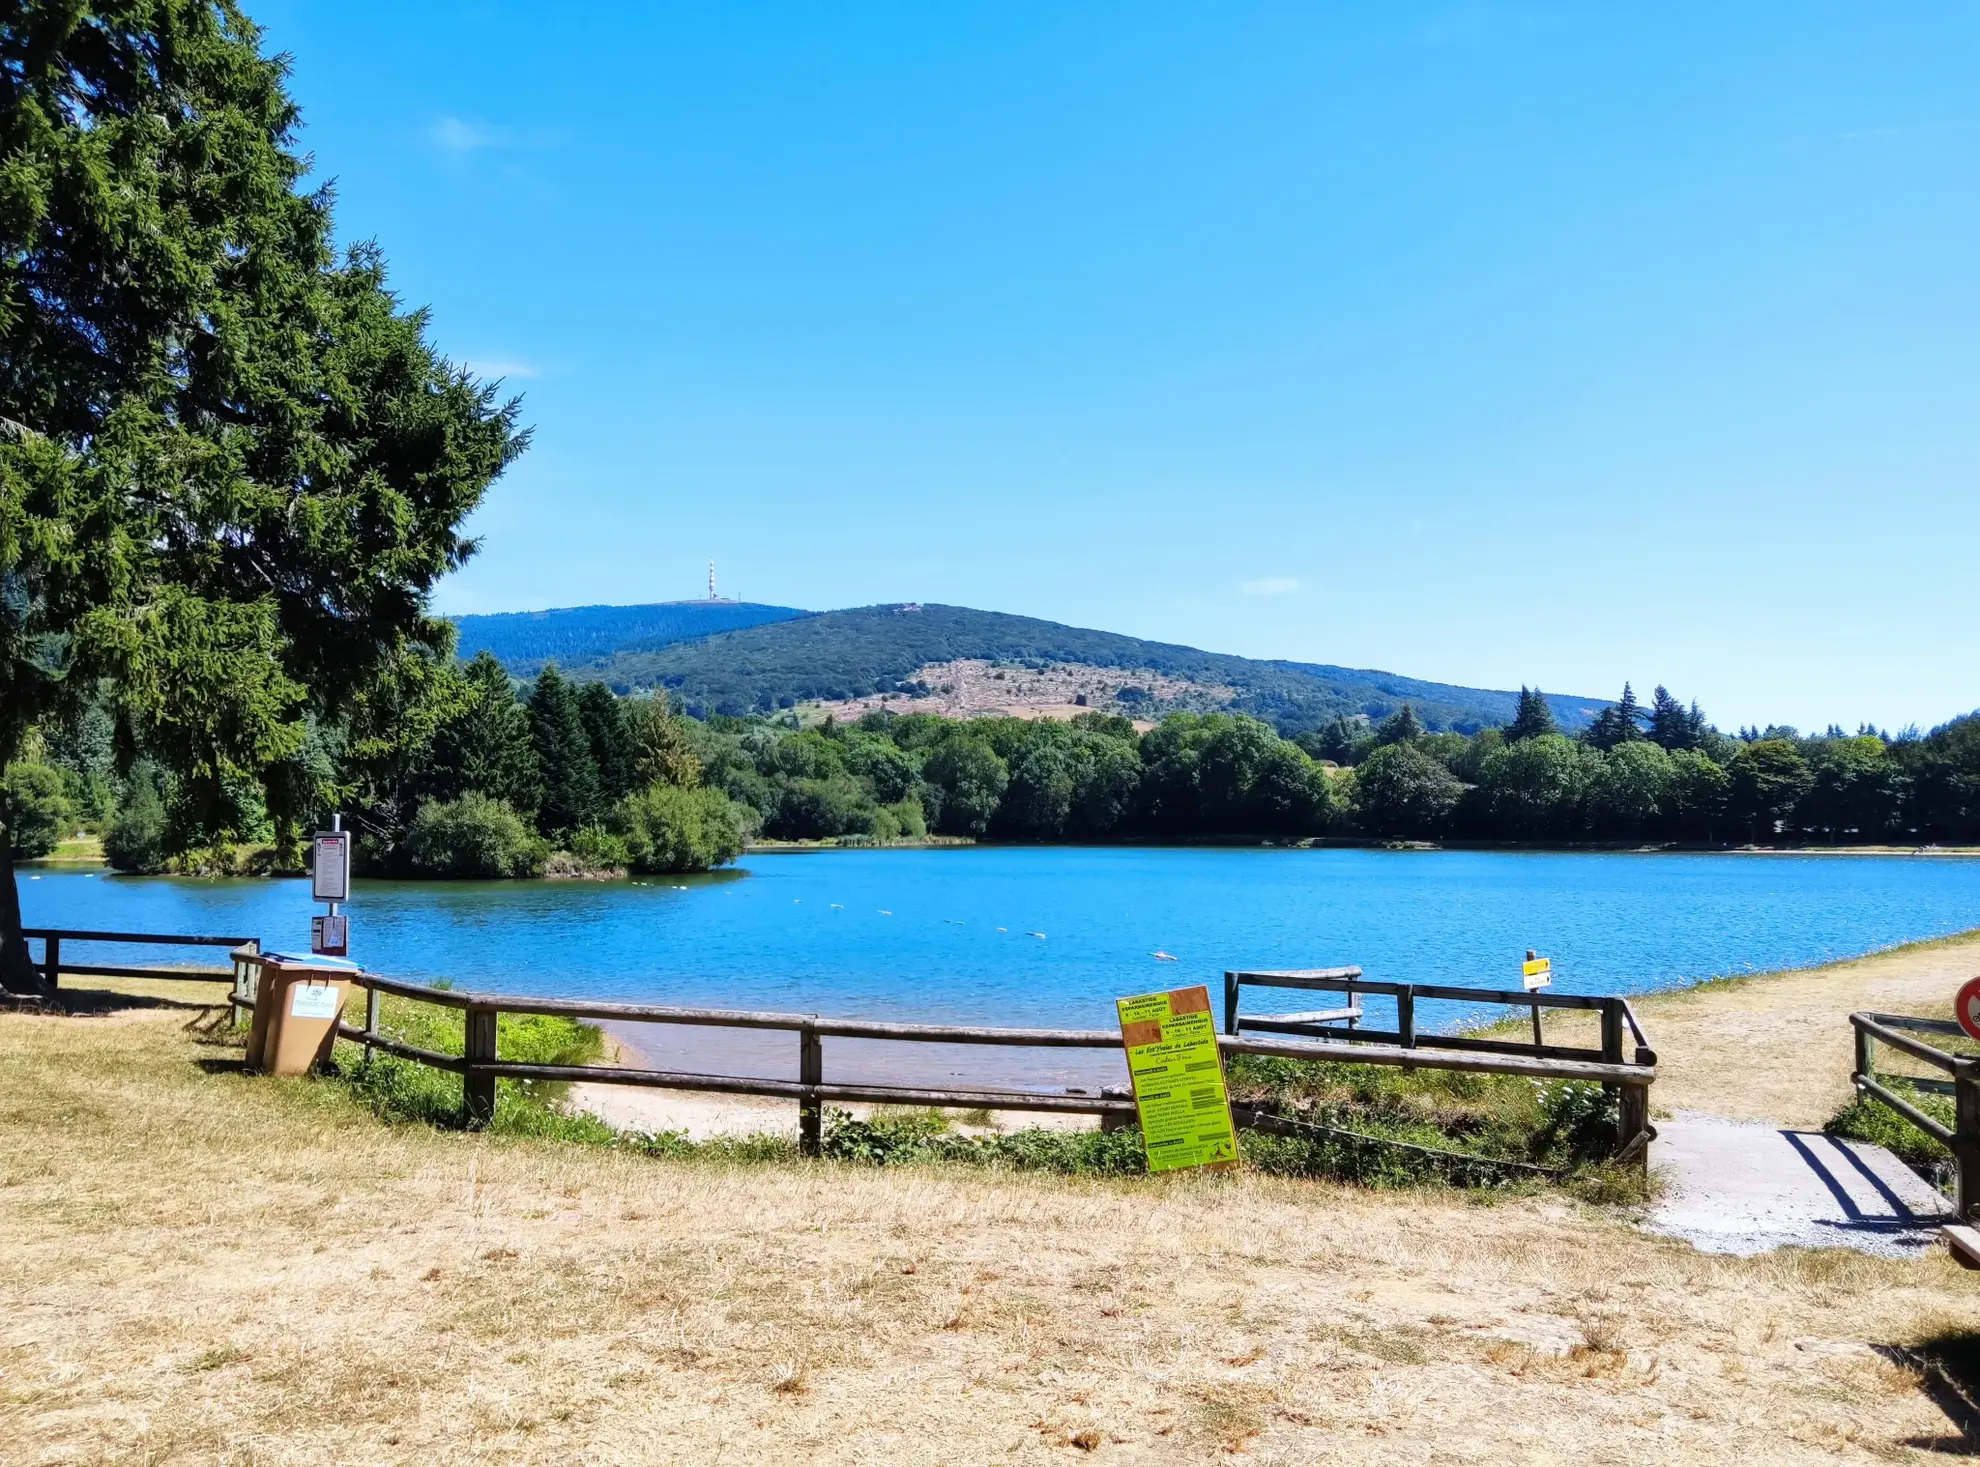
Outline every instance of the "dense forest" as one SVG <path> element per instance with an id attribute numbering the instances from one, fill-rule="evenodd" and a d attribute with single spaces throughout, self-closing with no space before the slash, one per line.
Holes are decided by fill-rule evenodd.
<path id="1" fill-rule="evenodd" d="M 375 719 L 368 737 L 323 727 L 266 781 L 200 800 L 152 761 L 119 757 L 113 725 L 101 709 L 38 732 L 34 754 L 11 768 L 7 790 L 23 854 L 43 853 L 76 826 L 99 829 L 109 860 L 122 870 L 295 869 L 312 812 L 341 807 L 358 832 L 361 860 L 370 872 L 454 878 L 706 869 L 733 859 L 751 838 L 879 843 L 938 835 L 1016 842 L 1360 839 L 1757 844 L 1980 841 L 1980 714 L 1920 734 L 1747 728 L 1730 737 L 1659 687 L 1646 707 L 1629 688 L 1576 737 L 1559 732 L 1545 697 L 1523 689 L 1512 722 L 1471 735 L 1427 730 L 1409 705 L 1381 723 L 1346 716 L 1291 741 L 1243 714 L 1175 714 L 1143 733 L 1123 717 L 1090 711 L 1068 722 L 873 712 L 852 723 L 800 729 L 789 715 L 692 718 L 664 698 L 617 696 L 601 683 L 573 683 L 552 666 L 520 685 L 485 652 L 464 665 L 433 660 L 391 719 Z"/>
<path id="2" fill-rule="evenodd" d="M 604 681 L 621 693 L 654 692 L 671 695 L 695 716 L 769 714 L 812 700 L 842 700 L 882 693 L 913 694 L 916 672 L 928 665 L 968 658 L 1026 665 L 1078 664 L 1119 670 L 1126 686 L 1146 672 L 1231 690 L 1229 710 L 1262 719 L 1288 738 L 1319 729 L 1338 716 L 1385 718 L 1408 702 L 1419 719 L 1433 728 L 1469 731 L 1504 723 L 1514 715 L 1513 693 L 1429 682 L 1374 670 L 1245 658 L 997 612 L 930 603 L 876 606 L 818 613 L 692 639 L 650 640 L 638 608 L 621 608 L 623 646 L 561 664 L 575 679 Z M 538 638 L 567 634 L 593 648 L 609 641 L 613 607 L 540 614 L 529 624 Z M 1553 696 L 1547 700 L 1555 717 L 1570 730 L 1582 728 L 1602 700 Z M 498 645 L 495 652 L 517 676 L 532 676 L 540 664 L 527 658 L 508 658 Z M 463 623 L 463 638 L 482 635 L 485 618 Z"/>

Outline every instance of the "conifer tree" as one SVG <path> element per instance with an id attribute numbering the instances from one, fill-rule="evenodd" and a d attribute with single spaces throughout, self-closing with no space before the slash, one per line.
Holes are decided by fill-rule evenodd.
<path id="1" fill-rule="evenodd" d="M 1539 688 L 1529 689 L 1522 684 L 1514 721 L 1506 731 L 1506 741 L 1510 743 L 1558 732 L 1550 706 Z"/>
<path id="2" fill-rule="evenodd" d="M 1376 741 L 1378 746 L 1413 743 L 1426 732 L 1410 704 L 1405 702 L 1397 712 L 1384 721 L 1377 730 Z"/>
<path id="3" fill-rule="evenodd" d="M 433 583 L 473 552 L 460 525 L 525 441 L 509 405 L 429 346 L 424 315 L 397 307 L 374 245 L 337 255 L 329 190 L 303 191 L 310 162 L 294 145 L 299 112 L 286 91 L 286 61 L 261 53 L 259 31 L 227 0 L 51 4 L 29 0 L 0 22 L 0 772 L 22 756 L 31 728 L 96 696 L 115 723 L 121 760 L 143 752 L 173 772 L 176 811 L 217 828 L 264 779 L 303 750 L 312 722 L 341 719 L 391 665 L 448 643 L 426 602 Z M 23 935 L 4 809 L 0 807 L 0 987 L 39 988 Z"/>
<path id="4" fill-rule="evenodd" d="M 1618 702 L 1601 709 L 1583 736 L 1586 743 L 1605 752 L 1622 744 L 1643 738 L 1641 708 L 1628 681 Z"/>
<path id="5" fill-rule="evenodd" d="M 469 662 L 462 675 L 467 687 L 466 707 L 437 732 L 428 784 L 430 797 L 449 801 L 473 791 L 505 802 L 525 818 L 534 818 L 543 796 L 530 713 L 514 696 L 508 673 L 486 649 Z"/>
<path id="6" fill-rule="evenodd" d="M 1663 685 L 1655 687 L 1648 717 L 1648 738 L 1668 751 L 1696 748 L 1702 740 L 1704 717 L 1694 701 L 1689 710 L 1672 696 Z"/>
<path id="7" fill-rule="evenodd" d="M 545 836 L 564 839 L 597 819 L 601 811 L 598 774 L 576 692 L 552 663 L 543 667 L 530 697 L 529 713 L 543 796 L 537 815 L 538 828 Z"/>
<path id="8" fill-rule="evenodd" d="M 593 681 L 583 685 L 578 694 L 580 712 L 598 778 L 601 808 L 608 808 L 633 791 L 635 785 L 634 752 L 629 725 L 620 701 L 604 683 Z"/>

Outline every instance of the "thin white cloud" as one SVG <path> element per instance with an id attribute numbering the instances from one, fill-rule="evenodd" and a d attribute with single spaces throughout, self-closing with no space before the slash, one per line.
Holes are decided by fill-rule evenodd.
<path id="1" fill-rule="evenodd" d="M 507 359 L 469 359 L 463 364 L 466 369 L 478 377 L 492 379 L 512 379 L 529 380 L 540 376 L 540 368 L 530 363 Z"/>
<path id="2" fill-rule="evenodd" d="M 1240 587 L 1241 593 L 1247 596 L 1269 597 L 1291 595 L 1300 590 L 1301 582 L 1297 577 L 1276 576 L 1260 578 L 1244 581 Z"/>
<path id="3" fill-rule="evenodd" d="M 466 154 L 506 143 L 506 135 L 502 130 L 447 114 L 437 120 L 428 131 L 428 140 L 442 151 L 457 154 Z"/>

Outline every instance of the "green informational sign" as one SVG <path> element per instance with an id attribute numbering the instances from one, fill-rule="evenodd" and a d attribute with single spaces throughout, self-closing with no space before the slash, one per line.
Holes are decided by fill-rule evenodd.
<path id="1" fill-rule="evenodd" d="M 1116 1000 L 1150 1173 L 1193 1167 L 1229 1168 L 1238 1165 L 1237 1145 L 1207 988 L 1200 986 Z"/>

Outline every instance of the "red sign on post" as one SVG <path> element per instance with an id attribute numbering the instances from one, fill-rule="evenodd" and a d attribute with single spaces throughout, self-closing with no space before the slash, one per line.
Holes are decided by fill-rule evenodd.
<path id="1" fill-rule="evenodd" d="M 1955 1002 L 1955 1018 L 1964 1032 L 1975 1040 L 1980 1042 L 1980 976 L 1966 981 L 1958 991 Z"/>

